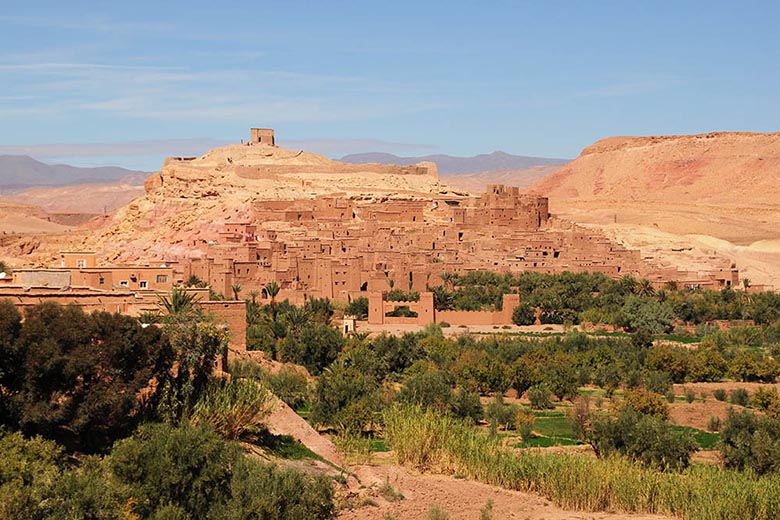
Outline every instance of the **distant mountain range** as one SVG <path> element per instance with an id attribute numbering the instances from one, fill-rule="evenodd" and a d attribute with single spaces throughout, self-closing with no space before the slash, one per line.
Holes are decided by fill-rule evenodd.
<path id="1" fill-rule="evenodd" d="M 118 181 L 134 185 L 143 184 L 143 180 L 149 175 L 144 172 L 135 171 L 117 167 L 99 167 L 85 168 L 59 164 L 47 164 L 36 160 L 26 155 L 0 155 L 0 191 L 11 192 L 39 186 L 65 186 L 70 185 L 112 183 Z"/>
<path id="2" fill-rule="evenodd" d="M 521 170 L 541 166 L 560 166 L 568 163 L 569 159 L 547 158 L 512 155 L 501 151 L 497 151 L 489 154 L 482 154 L 471 157 L 460 157 L 442 154 L 414 157 L 401 157 L 393 154 L 376 152 L 368 153 L 352 154 L 342 157 L 341 161 L 354 164 L 371 163 L 408 165 L 426 161 L 431 161 L 437 163 L 439 174 L 461 174 L 502 170 Z"/>

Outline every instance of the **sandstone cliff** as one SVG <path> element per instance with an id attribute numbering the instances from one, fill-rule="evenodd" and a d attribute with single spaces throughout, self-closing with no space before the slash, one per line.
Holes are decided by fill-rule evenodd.
<path id="1" fill-rule="evenodd" d="M 744 203 L 748 205 L 777 204 L 780 199 L 780 133 L 767 134 L 749 133 L 711 133 L 701 135 L 638 137 L 613 137 L 601 140 L 583 150 L 578 158 L 532 186 L 530 191 L 557 199 L 636 201 L 658 200 L 668 202 Z"/>

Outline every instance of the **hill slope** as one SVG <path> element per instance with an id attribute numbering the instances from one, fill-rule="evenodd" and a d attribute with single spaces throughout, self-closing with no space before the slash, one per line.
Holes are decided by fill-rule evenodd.
<path id="1" fill-rule="evenodd" d="M 584 149 L 580 156 L 551 175 L 533 185 L 530 191 L 559 199 L 633 201 L 658 200 L 668 202 L 746 203 L 751 205 L 764 204 L 776 204 L 780 199 L 780 134 L 734 133 L 712 133 L 703 135 L 636 137 L 615 137 L 604 139 Z"/>
<path id="2" fill-rule="evenodd" d="M 387 164 L 409 165 L 421 162 L 435 162 L 440 174 L 458 174 L 493 171 L 498 170 L 522 170 L 538 166 L 562 165 L 568 163 L 567 159 L 545 158 L 513 155 L 499 151 L 488 154 L 482 154 L 471 157 L 462 157 L 440 154 L 417 157 L 401 157 L 387 153 L 369 153 L 353 154 L 343 157 L 341 161 L 354 164 L 372 163 Z"/>
<path id="3" fill-rule="evenodd" d="M 132 184 L 139 179 L 139 174 L 146 176 L 147 174 L 118 167 L 103 167 L 85 168 L 59 164 L 51 165 L 36 160 L 31 157 L 23 155 L 0 155 L 0 189 L 9 190 L 15 190 L 38 186 L 59 186 L 79 184 L 107 183 L 124 179 Z"/>

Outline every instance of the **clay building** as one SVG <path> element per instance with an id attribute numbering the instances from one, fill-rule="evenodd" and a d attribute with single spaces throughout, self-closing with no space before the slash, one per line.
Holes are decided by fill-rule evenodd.
<path id="1" fill-rule="evenodd" d="M 266 128 L 250 128 L 250 143 L 254 143 L 265 144 L 275 146 L 274 130 Z"/>

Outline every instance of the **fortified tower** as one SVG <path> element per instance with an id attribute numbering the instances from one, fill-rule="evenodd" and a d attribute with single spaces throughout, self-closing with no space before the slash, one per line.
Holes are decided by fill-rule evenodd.
<path id="1" fill-rule="evenodd" d="M 251 128 L 250 139 L 250 143 L 257 143 L 270 145 L 275 146 L 274 130 L 266 128 Z"/>

